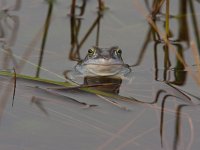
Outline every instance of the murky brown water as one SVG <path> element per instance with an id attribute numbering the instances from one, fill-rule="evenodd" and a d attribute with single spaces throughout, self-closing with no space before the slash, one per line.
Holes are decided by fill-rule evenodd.
<path id="1" fill-rule="evenodd" d="M 47 89 L 56 85 L 21 79 L 17 79 L 17 85 L 14 106 L 12 108 L 13 80 L 9 77 L 1 76 L 0 95 L 1 116 L 0 135 L 0 149 L 8 150 L 12 149 L 49 150 L 61 149 L 78 150 L 140 150 L 150 149 L 154 150 L 165 149 L 181 150 L 186 149 L 198 150 L 200 145 L 199 117 L 200 113 L 199 108 L 200 99 L 199 89 L 198 58 L 196 62 L 193 52 L 200 49 L 199 22 L 200 4 L 198 0 L 193 0 L 170 1 L 169 29 L 165 26 L 166 22 L 165 8 L 167 0 L 162 2 L 142 0 L 113 0 L 105 1 L 101 6 L 102 12 L 98 12 L 99 1 L 92 0 L 88 1 L 76 1 L 77 9 L 72 9 L 73 3 L 69 0 L 58 0 L 53 4 L 40 0 L 0 0 L 0 69 L 7 69 L 15 68 L 18 73 L 58 81 L 66 81 L 62 73 L 66 70 L 71 70 L 78 60 L 83 59 L 88 49 L 92 46 L 109 47 L 115 45 L 121 46 L 124 62 L 132 66 L 132 72 L 130 77 L 119 80 L 110 80 L 118 84 L 113 87 L 115 98 L 106 97 L 75 89 L 54 91 Z M 151 14 L 153 24 L 149 24 L 146 16 Z M 168 36 L 169 43 L 163 40 L 162 36 Z M 85 83 L 94 80 L 86 78 Z M 159 4 L 163 4 L 159 12 L 158 10 Z M 112 86 L 108 86 L 110 93 Z M 106 90 L 100 86 L 99 90 Z"/>

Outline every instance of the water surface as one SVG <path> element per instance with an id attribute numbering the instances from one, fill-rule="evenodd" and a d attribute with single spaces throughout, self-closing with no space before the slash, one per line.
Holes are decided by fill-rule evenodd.
<path id="1" fill-rule="evenodd" d="M 81 8 L 76 8 L 73 16 L 72 1 L 58 0 L 53 4 L 40 0 L 0 0 L 0 41 L 1 45 L 0 58 L 0 69 L 16 69 L 16 73 L 58 81 L 66 81 L 62 73 L 66 70 L 71 70 L 78 60 L 83 59 L 88 49 L 92 46 L 109 47 L 115 45 L 121 46 L 124 62 L 132 66 L 132 78 L 124 79 L 119 82 L 119 91 L 114 93 L 115 98 L 101 96 L 80 90 L 62 90 L 58 91 L 45 89 L 56 85 L 21 79 L 17 79 L 17 86 L 14 104 L 12 108 L 13 81 L 11 77 L 0 76 L 0 82 L 1 105 L 0 148 L 5 150 L 10 149 L 20 150 L 24 149 L 39 150 L 71 149 L 82 150 L 114 150 L 150 149 L 154 150 L 165 149 L 190 149 L 194 150 L 199 148 L 199 139 L 200 135 L 199 128 L 199 83 L 191 74 L 198 74 L 198 65 L 193 56 L 193 44 L 199 51 L 199 1 L 185 0 L 175 2 L 170 0 L 169 38 L 172 48 L 165 44 L 148 22 L 146 18 L 151 12 L 158 29 L 161 33 L 166 34 L 165 24 L 166 20 L 165 10 L 166 2 L 157 13 L 152 5 L 153 1 L 112 0 L 104 2 L 104 12 L 98 13 L 98 1 L 79 1 L 75 3 Z M 49 28 L 46 23 L 46 41 L 44 24 L 50 20 Z M 188 64 L 184 66 L 178 55 Z M 37 67 L 40 61 L 41 68 Z M 155 0 L 154 6 L 158 7 Z M 176 49 L 178 56 L 174 53 Z M 124 97 L 131 99 L 127 101 Z"/>

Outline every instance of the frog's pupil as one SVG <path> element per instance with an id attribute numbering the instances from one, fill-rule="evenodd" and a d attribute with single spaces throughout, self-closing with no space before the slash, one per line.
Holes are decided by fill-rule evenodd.
<path id="1" fill-rule="evenodd" d="M 89 49 L 88 52 L 90 54 L 94 53 L 93 52 L 93 50 Z"/>
<path id="2" fill-rule="evenodd" d="M 123 53 L 122 52 L 120 49 L 116 52 L 119 54 Z"/>

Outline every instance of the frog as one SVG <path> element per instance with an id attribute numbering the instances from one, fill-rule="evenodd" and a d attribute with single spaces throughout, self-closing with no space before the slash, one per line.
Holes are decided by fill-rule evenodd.
<path id="1" fill-rule="evenodd" d="M 64 72 L 64 74 L 65 78 L 69 79 L 74 82 L 79 84 L 80 83 L 84 85 L 95 86 L 95 90 L 96 89 L 106 92 L 111 92 L 117 94 L 119 93 L 119 88 L 122 82 L 122 78 L 126 77 L 131 71 L 131 69 L 129 65 L 124 63 L 122 56 L 122 50 L 121 48 L 117 46 L 113 46 L 109 48 L 101 48 L 96 46 L 92 46 L 88 51 L 84 59 L 80 60 L 75 66 L 72 70 L 68 70 Z"/>
<path id="2" fill-rule="evenodd" d="M 102 48 L 95 46 L 91 48 L 89 48 L 87 53 L 84 59 L 78 62 L 74 68 L 74 70 L 76 73 L 77 74 L 85 76 L 108 76 L 125 75 L 132 71 L 128 64 L 125 64 L 122 57 L 122 49 L 117 46 L 113 46 L 109 48 Z"/>

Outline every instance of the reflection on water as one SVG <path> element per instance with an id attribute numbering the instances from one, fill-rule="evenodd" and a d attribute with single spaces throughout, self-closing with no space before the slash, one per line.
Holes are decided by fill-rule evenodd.
<path id="1" fill-rule="evenodd" d="M 111 77 L 107 76 L 109 77 L 105 76 L 106 77 L 97 76 L 89 77 L 91 76 L 86 76 L 84 79 L 84 85 L 87 85 L 92 86 L 92 84 L 95 88 L 95 89 L 106 92 L 111 92 L 117 94 L 119 93 L 119 89 L 122 82 L 122 79 L 120 77 L 116 78 Z"/>
<path id="2" fill-rule="evenodd" d="M 95 46 L 97 46 L 99 45 L 100 27 L 100 21 L 103 16 L 103 12 L 105 8 L 104 3 L 103 1 L 99 0 L 99 4 L 98 9 L 97 16 L 96 18 L 91 25 L 86 31 L 83 37 L 80 39 L 80 35 L 79 33 L 81 29 L 81 25 L 83 17 L 84 17 L 85 9 L 87 2 L 87 0 L 83 0 L 81 5 L 77 7 L 74 6 L 77 6 L 76 1 L 74 1 L 72 0 L 71 10 L 70 19 L 71 37 L 71 48 L 70 50 L 69 57 L 71 60 L 75 60 L 80 61 L 80 52 L 79 52 L 82 46 L 88 38 L 93 31 L 94 31 L 95 27 L 97 28 L 96 35 L 96 39 Z M 80 11 L 78 15 L 77 13 L 77 9 L 76 8 L 81 9 L 78 11 Z"/>
<path id="3" fill-rule="evenodd" d="M 40 73 L 40 69 L 42 65 L 42 63 L 44 52 L 46 41 L 48 33 L 49 27 L 51 20 L 52 13 L 55 0 L 49 0 L 47 1 L 49 6 L 48 9 L 48 10 L 46 18 L 44 25 L 44 32 L 41 45 L 40 55 L 37 67 L 36 76 L 37 77 L 39 77 Z"/>
<path id="4" fill-rule="evenodd" d="M 85 149 L 146 149 L 171 149 L 175 150 L 180 149 L 196 149 L 200 146 L 196 141 L 199 137 L 198 117 L 199 111 L 199 87 L 194 76 L 198 78 L 199 71 L 198 56 L 196 61 L 192 59 L 192 49 L 190 43 L 194 42 L 198 50 L 200 50 L 199 26 L 197 14 L 198 8 L 200 6 L 199 1 L 185 0 L 175 2 L 167 0 L 155 1 L 152 2 L 145 0 L 143 4 L 149 12 L 149 16 L 153 22 L 152 24 L 143 23 L 148 28 L 146 33 L 141 33 L 143 36 L 134 35 L 133 37 L 144 41 L 139 51 L 128 53 L 128 59 L 136 62 L 131 65 L 133 72 L 134 80 L 127 80 L 120 78 L 93 76 L 85 76 L 83 84 L 67 88 L 56 85 L 18 79 L 16 92 L 18 93 L 13 110 L 16 114 L 12 114 L 6 104 L 12 92 L 8 90 L 13 88 L 13 80 L 9 81 L 2 77 L 1 80 L 1 113 L 0 111 L 1 118 L 8 117 L 7 127 L 2 126 L 4 134 L 9 137 L 8 127 L 12 130 L 17 130 L 21 125 L 15 127 L 9 124 L 17 122 L 17 118 L 29 122 L 32 118 L 36 122 L 45 122 L 46 118 L 41 119 L 41 114 L 44 114 L 50 118 L 47 122 L 51 122 L 47 125 L 56 125 L 49 127 L 47 138 L 41 130 L 29 127 L 27 131 L 16 133 L 20 138 L 21 145 L 31 142 L 23 138 L 29 137 L 39 145 L 34 133 L 44 138 L 39 139 L 45 140 L 58 134 L 63 136 L 62 140 L 69 138 L 67 131 L 73 136 L 77 138 L 80 133 L 86 137 L 94 141 L 95 144 L 86 142 L 80 142 L 82 139 L 77 142 L 68 142 L 69 148 L 83 143 L 87 143 Z M 50 51 L 47 42 L 53 45 L 54 41 L 50 40 L 52 35 L 52 30 L 56 28 L 52 18 L 56 16 L 57 11 L 63 8 L 52 0 L 48 0 L 47 3 L 39 5 L 48 5 L 46 18 L 43 19 L 43 31 L 39 55 L 36 60 L 30 56 L 26 55 L 25 60 L 35 66 L 36 77 L 42 76 L 41 73 L 46 64 L 50 66 L 53 59 L 46 62 L 43 56 L 57 58 L 53 64 L 58 64 L 53 70 L 66 65 L 61 63 L 61 57 L 67 52 L 69 59 L 75 61 L 81 61 L 81 53 L 87 45 L 88 40 L 90 45 L 99 46 L 101 40 L 105 38 L 109 40 L 108 35 L 112 35 L 112 38 L 119 38 L 115 34 L 124 30 L 123 34 L 127 34 L 126 30 L 132 34 L 132 28 L 114 28 L 117 22 L 126 26 L 126 22 L 121 21 L 123 17 L 119 16 L 113 12 L 113 16 L 109 18 L 112 25 L 109 26 L 104 19 L 113 9 L 111 4 L 109 7 L 108 14 L 104 12 L 107 10 L 107 2 L 99 0 L 96 4 L 97 9 L 92 7 L 94 3 L 86 0 L 78 1 L 72 0 L 71 3 L 67 2 L 70 7 L 70 13 L 66 19 L 69 25 L 67 35 L 71 39 L 67 39 L 69 46 L 60 54 L 56 51 Z M 0 37 L 2 56 L 3 60 L 1 64 L 2 69 L 9 69 L 12 67 L 23 69 L 18 60 L 17 53 L 23 56 L 23 52 L 17 51 L 16 45 L 18 41 L 22 36 L 18 29 L 20 28 L 20 14 L 16 13 L 28 5 L 21 8 L 21 4 L 26 2 L 19 0 L 14 1 L 11 5 L 6 3 L 8 1 L 0 0 Z M 64 143 L 59 137 L 57 140 L 53 139 L 53 145 L 66 146 L 67 139 Z M 90 93 L 89 89 L 93 89 L 111 94 L 107 97 L 98 93 Z M 39 113 L 33 107 L 28 105 L 26 101 L 28 99 L 44 113 Z M 146 62 L 153 65 L 144 71 L 139 67 Z M 72 102 L 91 109 L 84 111 L 72 103 Z M 96 10 L 92 19 L 88 17 L 92 10 Z M 107 28 L 111 29 L 107 35 L 101 34 L 104 30 L 108 31 Z M 119 40 L 126 45 L 128 39 L 121 39 Z M 137 60 L 133 59 L 131 54 L 138 55 Z M 126 112 L 113 106 L 130 110 Z M 132 49 L 135 45 L 131 44 L 126 46 Z M 60 129 L 54 130 L 57 126 L 63 126 Z M 32 71 L 27 68 L 25 70 L 31 74 Z M 125 8 L 118 4 L 121 11 Z M 164 36 L 162 36 L 158 31 L 164 32 Z M 133 17 L 128 21 L 138 19 Z M 88 18 L 90 23 L 85 24 Z M 10 142 L 17 140 L 14 137 Z M 95 39 L 92 44 L 91 37 Z M 46 141 L 50 146 L 52 143 Z M 118 2 L 112 1 L 113 4 Z M 50 24 L 53 29 L 49 28 Z M 156 137 L 159 133 L 160 137 Z M 1 135 L 0 139 L 4 139 Z M 26 113 L 22 112 L 24 109 Z"/>
<path id="5" fill-rule="evenodd" d="M 17 68 L 17 63 L 15 58 L 14 57 L 11 57 L 8 55 L 9 53 L 12 56 L 12 51 L 11 46 L 13 46 L 15 43 L 17 35 L 19 24 L 19 20 L 18 16 L 11 14 L 10 15 L 10 11 L 16 11 L 20 9 L 21 1 L 22 0 L 17 0 L 14 5 L 8 6 L 7 7 L 6 1 L 1 1 L 0 14 L 0 42 L 1 46 L 8 54 L 5 55 L 4 60 L 2 65 L 2 69 L 5 69 L 9 68 L 9 63 L 11 59 L 11 61 Z"/>

